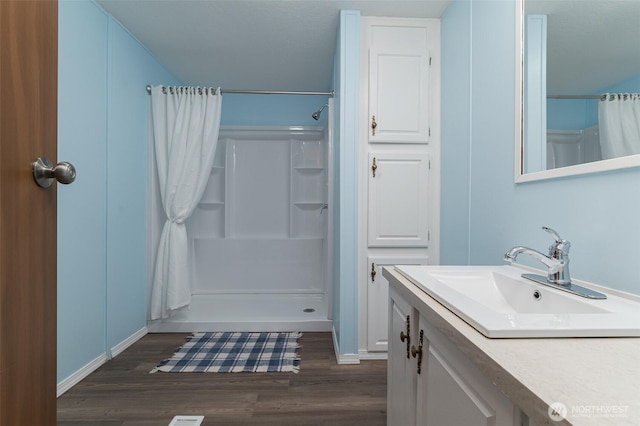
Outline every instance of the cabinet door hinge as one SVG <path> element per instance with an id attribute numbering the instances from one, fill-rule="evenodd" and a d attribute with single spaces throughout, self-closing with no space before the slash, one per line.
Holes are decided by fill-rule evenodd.
<path id="1" fill-rule="evenodd" d="M 430 231 L 428 231 L 427 234 L 427 240 L 430 241 Z"/>
<path id="2" fill-rule="evenodd" d="M 428 168 L 430 171 L 431 167 L 431 162 L 432 161 L 428 160 Z"/>
<path id="3" fill-rule="evenodd" d="M 430 138 L 431 134 L 431 130 L 429 126 L 428 131 L 428 135 Z"/>
<path id="4" fill-rule="evenodd" d="M 432 59 L 430 56 L 429 58 L 429 65 L 430 67 L 432 63 Z"/>

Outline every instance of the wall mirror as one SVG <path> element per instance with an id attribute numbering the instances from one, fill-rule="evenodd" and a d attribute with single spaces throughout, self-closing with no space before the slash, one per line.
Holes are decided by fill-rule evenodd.
<path id="1" fill-rule="evenodd" d="M 640 166 L 640 24 L 640 1 L 622 0 L 517 0 L 517 61 L 516 174 L 516 182 L 521 182 L 631 167 Z"/>

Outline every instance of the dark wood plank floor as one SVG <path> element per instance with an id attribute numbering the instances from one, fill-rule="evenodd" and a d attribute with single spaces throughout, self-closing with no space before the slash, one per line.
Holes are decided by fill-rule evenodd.
<path id="1" fill-rule="evenodd" d="M 203 425 L 386 425 L 386 361 L 364 361 L 359 365 L 336 365 L 331 333 L 304 333 L 300 340 L 301 369 L 299 373 L 148 373 L 158 362 L 171 356 L 177 347 L 183 344 L 188 334 L 148 334 L 121 354 L 101 367 L 58 399 L 58 426 L 168 425 L 174 415 L 205 415 Z"/>

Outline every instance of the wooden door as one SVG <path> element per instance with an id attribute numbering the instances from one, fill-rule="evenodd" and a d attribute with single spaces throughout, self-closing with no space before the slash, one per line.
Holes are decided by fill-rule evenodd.
<path id="1" fill-rule="evenodd" d="M 56 184 L 45 190 L 36 185 L 32 175 L 31 164 L 36 157 L 45 156 L 55 162 L 57 155 L 57 1 L 9 1 L 1 0 L 0 5 L 0 425 L 54 425 L 56 419 Z"/>

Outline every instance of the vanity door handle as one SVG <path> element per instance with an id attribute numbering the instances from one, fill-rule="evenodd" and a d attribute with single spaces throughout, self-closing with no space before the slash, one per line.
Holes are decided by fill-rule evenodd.
<path id="1" fill-rule="evenodd" d="M 415 346 L 411 346 L 411 355 L 415 358 L 417 358 L 417 374 L 421 374 L 421 366 L 423 354 L 423 330 L 420 330 L 419 339 L 419 344 L 417 350 Z"/>
<path id="2" fill-rule="evenodd" d="M 411 316 L 407 315 L 406 320 L 406 334 L 403 332 L 400 333 L 400 340 L 403 342 L 407 341 L 406 342 L 406 355 L 407 359 L 410 359 L 410 317 Z"/>
<path id="3" fill-rule="evenodd" d="M 372 171 L 372 177 L 375 178 L 377 168 L 378 168 L 375 157 L 373 157 L 373 162 L 371 167 Z"/>
<path id="4" fill-rule="evenodd" d="M 374 114 L 372 117 L 371 127 L 372 131 L 372 136 L 375 136 L 375 132 L 377 125 L 376 119 Z"/>
<path id="5" fill-rule="evenodd" d="M 371 271 L 370 273 L 371 277 L 371 281 L 373 282 L 375 281 L 375 277 L 377 274 L 375 270 L 375 263 L 372 263 L 371 266 Z"/>

